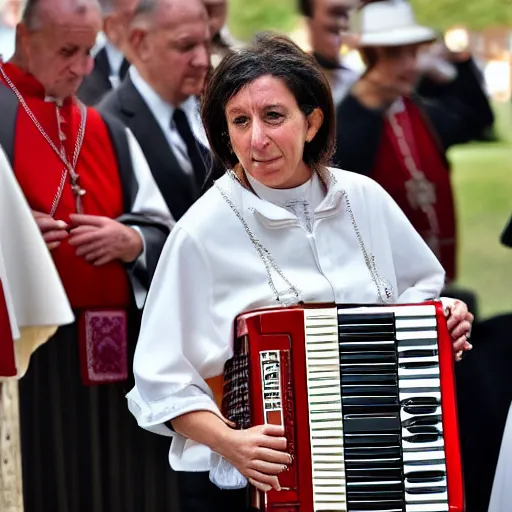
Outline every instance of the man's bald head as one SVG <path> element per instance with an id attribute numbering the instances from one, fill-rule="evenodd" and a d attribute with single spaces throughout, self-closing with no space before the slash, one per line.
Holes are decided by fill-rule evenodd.
<path id="1" fill-rule="evenodd" d="M 70 15 L 79 15 L 86 16 L 91 10 L 97 13 L 101 13 L 101 7 L 98 0 L 27 0 L 23 11 L 21 20 L 28 29 L 35 30 L 39 29 L 48 23 L 52 24 L 56 24 Z"/>
<path id="2" fill-rule="evenodd" d="M 177 25 L 181 23 L 185 20 L 201 18 L 207 20 L 207 14 L 206 8 L 201 0 L 140 0 L 135 10 L 131 25 L 134 27 L 146 27 L 144 28 L 166 25 Z"/>
<path id="3" fill-rule="evenodd" d="M 13 61 L 33 75 L 43 86 L 47 94 L 59 98 L 65 98 L 74 94 L 84 78 L 92 69 L 93 63 L 90 53 L 96 41 L 97 34 L 101 27 L 101 12 L 97 0 L 28 0 L 21 22 L 17 25 L 16 42 L 16 49 Z"/>

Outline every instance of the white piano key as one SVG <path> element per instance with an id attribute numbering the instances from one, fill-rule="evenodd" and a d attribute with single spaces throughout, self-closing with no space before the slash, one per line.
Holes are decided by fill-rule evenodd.
<path id="1" fill-rule="evenodd" d="M 433 378 L 431 379 L 399 379 L 399 389 L 416 388 L 435 388 L 440 389 L 440 378 Z"/>
<path id="2" fill-rule="evenodd" d="M 401 420 L 403 422 L 412 418 L 416 418 L 419 416 L 425 417 L 434 416 L 438 415 L 439 417 L 442 413 L 442 409 L 440 405 L 436 406 L 433 412 L 431 413 L 412 414 L 405 411 L 404 410 L 402 406 L 400 414 Z"/>
<path id="3" fill-rule="evenodd" d="M 432 331 L 427 330 L 423 331 L 396 331 L 396 338 L 399 344 L 402 339 L 403 341 L 410 340 L 419 340 L 423 339 L 428 340 L 437 340 L 437 331 Z"/>
<path id="4" fill-rule="evenodd" d="M 413 319 L 396 317 L 395 326 L 397 330 L 401 330 L 413 328 L 437 328 L 437 321 L 435 316 L 430 316 L 423 318 L 415 318 Z"/>
<path id="5" fill-rule="evenodd" d="M 346 500 L 339 500 L 341 501 L 331 503 L 327 502 L 326 503 L 316 502 L 314 504 L 314 510 L 320 512 L 320 511 L 333 512 L 347 512 Z"/>
<path id="6" fill-rule="evenodd" d="M 338 424 L 338 428 L 332 429 L 323 429 L 319 431 L 315 432 L 311 435 L 311 440 L 316 443 L 326 441 L 330 443 L 338 442 L 343 446 L 343 430 L 340 424 Z"/>
<path id="7" fill-rule="evenodd" d="M 322 470 L 326 471 L 327 470 L 334 470 L 340 472 L 344 471 L 344 462 L 342 461 L 336 462 L 338 463 L 333 463 L 321 461 L 312 461 L 312 465 L 314 469 L 313 472 L 314 474 L 317 470 L 321 471 Z"/>
<path id="8" fill-rule="evenodd" d="M 340 486 L 335 486 L 325 487 L 314 485 L 313 487 L 314 497 L 323 500 L 321 501 L 326 501 L 335 502 L 340 500 L 340 498 L 345 496 L 345 492 L 340 492 Z"/>
<path id="9" fill-rule="evenodd" d="M 406 503 L 406 512 L 447 512 L 449 511 L 447 503 L 437 503 L 415 504 L 410 504 Z"/>
<path id="10" fill-rule="evenodd" d="M 429 450 L 422 452 L 423 451 L 411 452 L 403 452 L 403 458 L 404 462 L 424 461 L 433 460 L 440 460 L 444 459 L 444 450 Z"/>
<path id="11" fill-rule="evenodd" d="M 313 471 L 313 477 L 315 481 L 323 481 L 336 483 L 339 485 L 345 485 L 344 481 L 346 477 L 345 471 L 330 471 L 317 469 Z"/>
<path id="12" fill-rule="evenodd" d="M 311 390 L 322 388 L 339 386 L 340 384 L 340 380 L 333 379 L 319 380 L 310 380 L 308 376 L 308 388 Z M 341 399 L 341 390 L 339 393 Z"/>
<path id="13" fill-rule="evenodd" d="M 337 420 L 320 420 L 322 421 L 317 421 L 313 423 L 310 422 L 310 429 L 312 433 L 321 433 L 327 430 L 332 430 L 339 429 L 340 433 L 338 437 L 343 438 L 343 430 L 341 421 Z M 317 434 L 320 435 L 322 434 Z"/>
<path id="14" fill-rule="evenodd" d="M 377 311 L 384 313 L 395 313 L 395 318 L 411 317 L 435 316 L 436 312 L 435 306 L 431 305 L 421 305 L 405 306 L 401 305 L 399 306 L 379 306 Z M 345 308 L 337 310 L 338 316 L 342 317 L 343 315 L 356 313 L 361 314 L 375 314 L 376 307 L 372 306 L 358 306 L 353 308 Z"/>
<path id="15" fill-rule="evenodd" d="M 426 376 L 439 377 L 440 373 L 439 370 L 439 366 L 435 367 L 425 368 L 398 368 L 398 376 L 403 378 L 410 377 L 424 377 Z"/>
<path id="16" fill-rule="evenodd" d="M 405 358 L 403 355 L 405 353 L 412 350 L 427 350 L 431 351 L 433 350 L 437 350 L 438 348 L 437 340 L 433 340 L 430 342 L 424 342 L 420 345 L 415 345 L 397 344 L 397 350 L 399 358 L 399 362 L 404 362 Z"/>
<path id="17" fill-rule="evenodd" d="M 415 357 L 406 357 L 407 351 L 403 351 L 398 359 L 399 364 L 422 363 L 435 365 L 439 365 L 439 360 L 438 355 L 427 356 L 419 357 L 413 356 Z"/>
<path id="18" fill-rule="evenodd" d="M 405 437 L 411 434 L 407 430 L 403 429 L 402 432 L 402 448 L 406 451 L 413 451 L 419 447 L 423 448 L 440 449 L 444 449 L 444 441 L 442 437 L 435 441 L 429 442 L 415 443 L 407 441 Z M 442 434 L 442 432 L 439 433 Z"/>

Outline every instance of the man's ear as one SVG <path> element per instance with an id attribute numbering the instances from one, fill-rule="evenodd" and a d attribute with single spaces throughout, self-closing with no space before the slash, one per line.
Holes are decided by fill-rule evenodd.
<path id="1" fill-rule="evenodd" d="M 151 50 L 149 47 L 147 35 L 149 35 L 147 31 L 141 28 L 135 28 L 130 31 L 128 39 L 131 48 L 141 61 L 145 62 L 151 54 Z"/>

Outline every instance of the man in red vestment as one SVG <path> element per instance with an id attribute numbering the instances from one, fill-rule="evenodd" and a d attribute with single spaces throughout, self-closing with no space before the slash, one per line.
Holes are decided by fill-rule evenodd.
<path id="1" fill-rule="evenodd" d="M 143 437 L 126 409 L 124 394 L 130 386 L 132 357 L 139 327 L 139 312 L 154 268 L 173 221 L 133 134 L 117 121 L 82 105 L 74 96 L 83 79 L 93 66 L 90 53 L 101 25 L 101 13 L 95 0 L 29 0 L 17 29 L 17 48 L 11 61 L 0 64 L 0 141 L 12 164 L 14 172 L 55 263 L 77 322 L 59 329 L 54 337 L 34 354 L 28 372 L 20 382 L 20 410 L 25 508 L 31 512 L 73 512 L 145 510 L 169 510 L 171 481 L 166 460 L 156 463 L 155 458 L 162 453 L 162 446 L 156 447 L 151 435 Z"/>
<path id="2" fill-rule="evenodd" d="M 466 142 L 481 136 L 493 123 L 493 115 L 483 90 L 473 62 L 468 55 L 449 55 L 454 64 L 440 61 L 436 69 L 436 82 L 429 78 L 420 82 L 420 57 L 426 44 L 434 42 L 436 35 L 433 30 L 417 25 L 410 4 L 404 1 L 380 0 L 366 4 L 360 11 L 360 50 L 368 69 L 337 108 L 338 125 L 336 165 L 351 171 L 364 173 L 376 180 L 389 192 L 440 260 L 446 272 L 448 283 L 456 278 L 456 222 L 448 162 L 444 153 L 451 145 Z M 449 75 L 450 70 L 457 74 L 456 78 Z M 444 74 L 443 82 L 438 80 Z"/>

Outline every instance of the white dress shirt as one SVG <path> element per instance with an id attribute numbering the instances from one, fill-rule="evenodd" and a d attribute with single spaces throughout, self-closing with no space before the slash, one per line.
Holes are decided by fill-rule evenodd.
<path id="1" fill-rule="evenodd" d="M 286 277 L 300 292 L 300 299 L 307 303 L 376 303 L 378 299 L 377 287 L 367 266 L 348 208 L 347 197 L 366 250 L 374 257 L 381 281 L 392 290 L 391 303 L 419 302 L 439 295 L 444 283 L 444 272 L 439 262 L 397 205 L 380 185 L 365 176 L 331 168 L 324 173 L 327 190 L 324 198 L 315 209 L 311 232 L 304 230 L 295 214 L 259 197 L 239 184 L 227 173 L 191 207 L 176 225 L 164 247 L 148 297 L 134 360 L 135 386 L 127 396 L 130 409 L 141 427 L 173 438 L 170 454 L 170 464 L 175 470 L 204 471 L 211 469 L 211 450 L 174 432 L 165 423 L 190 411 L 205 410 L 220 414 L 206 380 L 223 374 L 224 365 L 233 355 L 234 320 L 241 312 L 276 305 L 276 299 L 269 285 L 265 266 L 240 220 L 222 196 L 219 187 L 226 193 L 254 235 L 269 252 Z M 273 280 L 280 291 L 288 289 L 287 284 L 273 272 Z"/>
<path id="2" fill-rule="evenodd" d="M 173 115 L 176 107 L 163 100 L 143 78 L 135 67 L 131 66 L 129 70 L 130 77 L 135 87 L 147 105 L 163 132 L 168 142 L 182 169 L 186 172 L 192 174 L 193 170 L 187 151 L 186 145 L 172 121 Z M 199 103 L 197 98 L 191 96 L 177 107 L 182 109 L 186 116 L 193 133 L 200 143 L 208 147 L 206 135 L 202 124 L 200 120 L 199 109 Z"/>
<path id="3" fill-rule="evenodd" d="M 102 49 L 105 49 L 106 54 L 109 65 L 109 80 L 113 89 L 117 88 L 121 82 L 120 71 L 124 59 L 124 55 L 120 50 L 110 43 L 104 32 L 99 32 L 97 36 L 95 44 L 91 51 L 91 55 L 94 59 Z"/>
<path id="4" fill-rule="evenodd" d="M 110 68 L 109 79 L 111 83 L 113 89 L 118 87 L 122 80 L 120 75 L 121 69 L 124 59 L 124 54 L 107 40 L 105 43 L 105 49 Z"/>

